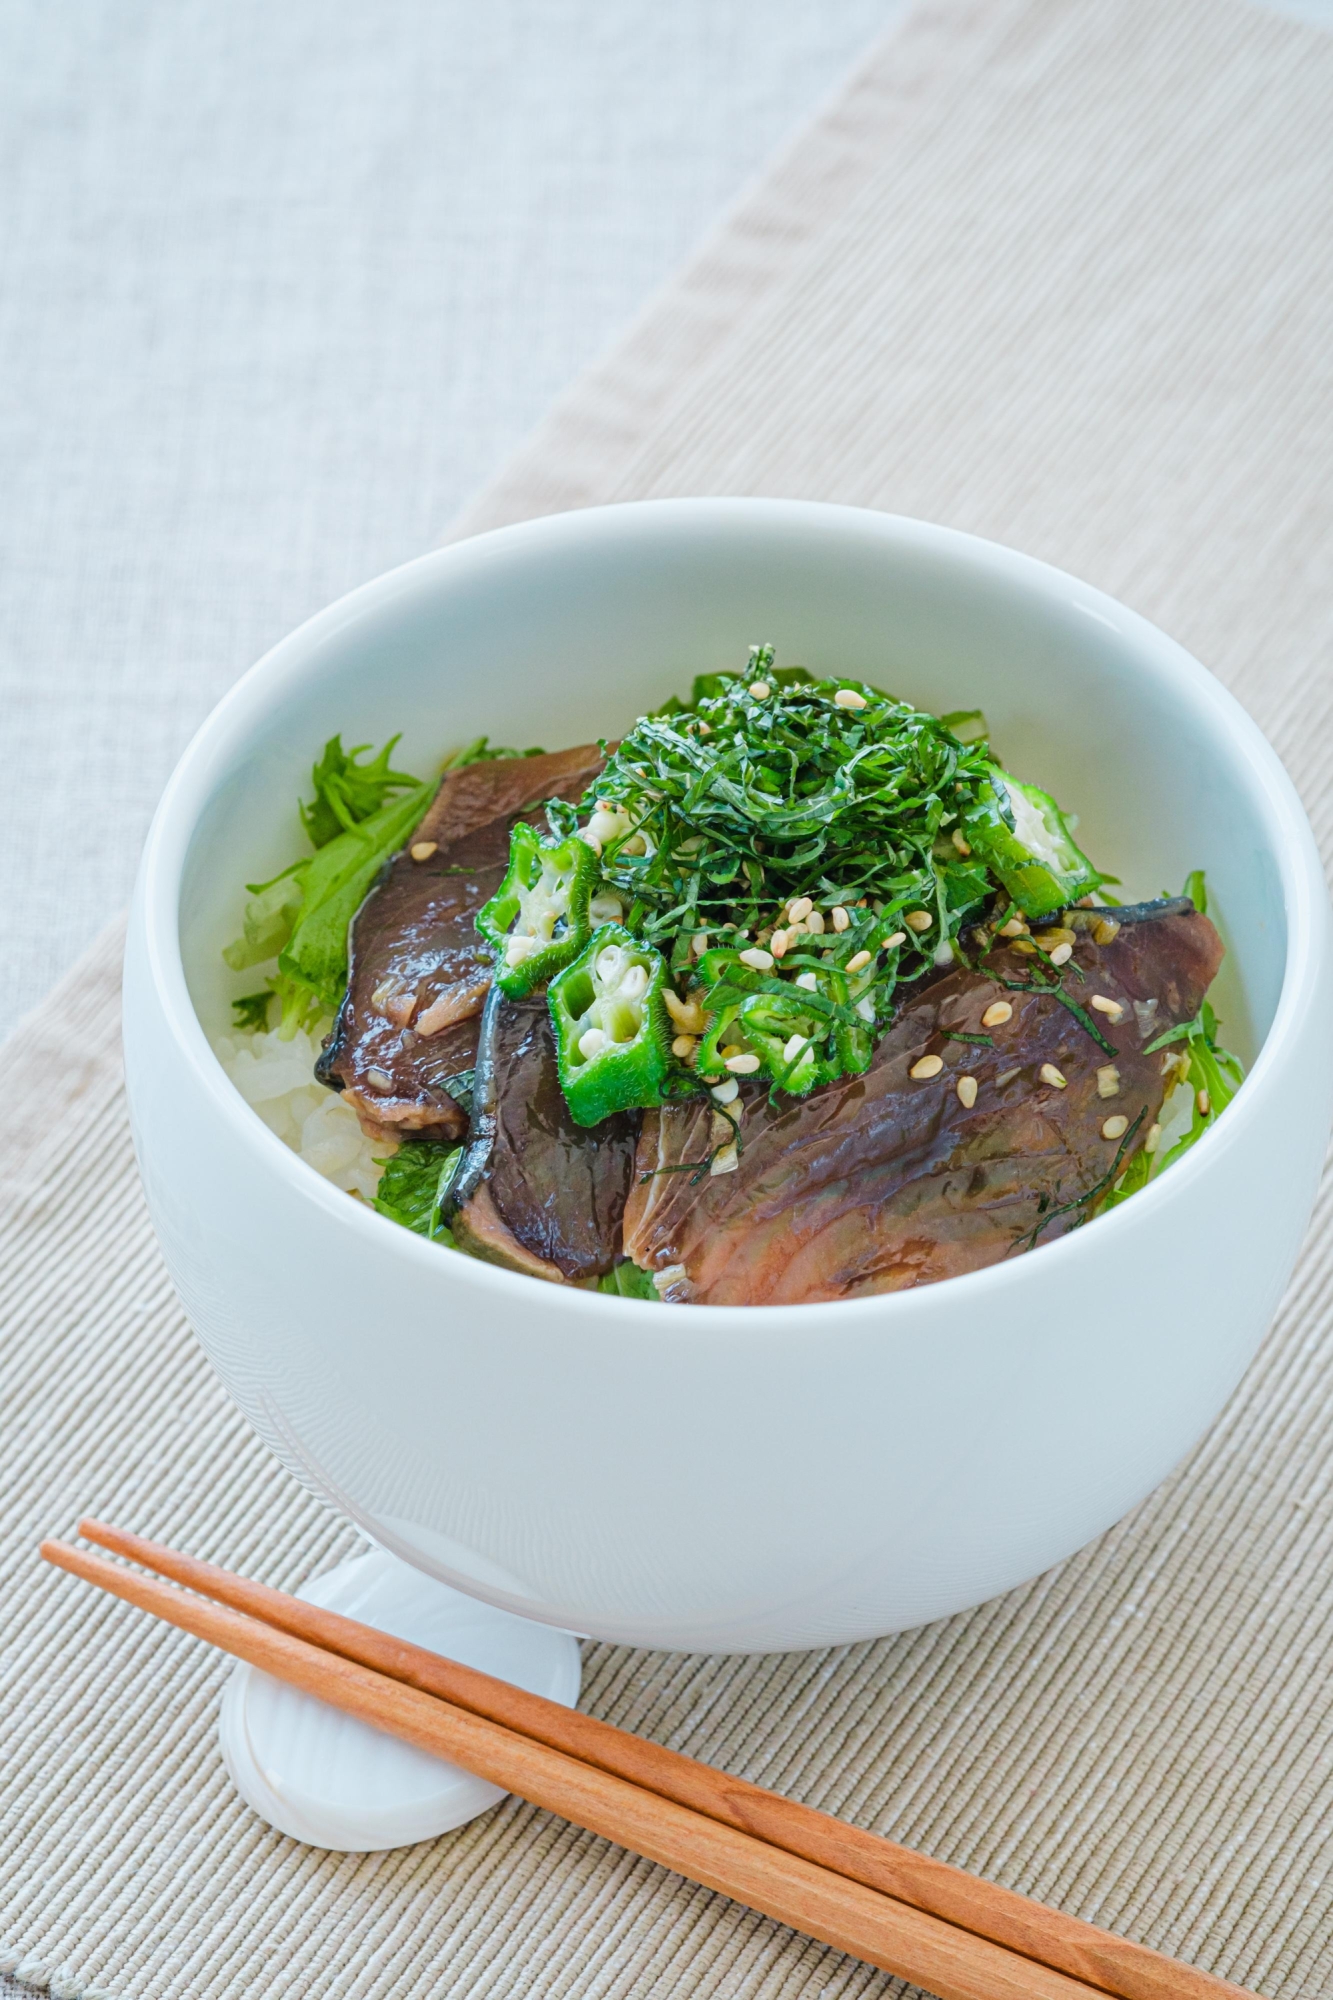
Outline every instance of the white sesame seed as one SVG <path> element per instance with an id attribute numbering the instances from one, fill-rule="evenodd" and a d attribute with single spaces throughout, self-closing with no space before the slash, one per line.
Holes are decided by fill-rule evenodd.
<path id="1" fill-rule="evenodd" d="M 712 733 L 710 725 L 705 721 L 698 721 L 695 726 L 698 734 L 702 736 L 706 736 Z"/>
<path id="2" fill-rule="evenodd" d="M 791 1063 L 807 1047 L 808 1038 L 798 1033 L 791 1036 L 784 1046 L 783 1056 L 784 1062 Z"/>
<path id="3" fill-rule="evenodd" d="M 972 850 L 965 838 L 961 828 L 955 827 L 950 834 L 951 841 L 957 852 L 964 857 L 970 856 Z"/>
<path id="4" fill-rule="evenodd" d="M 410 854 L 414 862 L 421 863 L 431 858 L 438 850 L 438 843 L 433 841 L 421 841 L 411 845 Z"/>
<path id="5" fill-rule="evenodd" d="M 957 1080 L 956 1091 L 959 1100 L 965 1109 L 970 1109 L 975 1105 L 978 1089 L 978 1081 L 974 1076 L 964 1075 Z"/>
<path id="6" fill-rule="evenodd" d="M 868 706 L 866 698 L 852 689 L 839 689 L 834 697 L 834 704 L 849 710 L 860 710 Z"/>
<path id="7" fill-rule="evenodd" d="M 740 962 L 755 970 L 764 971 L 771 970 L 774 964 L 773 953 L 756 946 L 740 951 L 739 956 Z"/>
<path id="8" fill-rule="evenodd" d="M 1144 1152 L 1150 1155 L 1155 1154 L 1160 1143 L 1162 1128 L 1160 1123 L 1155 1123 L 1150 1127 L 1144 1142 Z"/>
<path id="9" fill-rule="evenodd" d="M 1098 1096 L 1105 1099 L 1118 1095 L 1120 1087 L 1120 1075 L 1117 1067 L 1111 1063 L 1098 1068 L 1097 1075 Z"/>
<path id="10" fill-rule="evenodd" d="M 770 939 L 770 948 L 775 959 L 779 959 L 784 956 L 789 948 L 790 938 L 787 931 L 779 929 L 774 931 Z"/>
<path id="11" fill-rule="evenodd" d="M 1196 1093 L 1196 1103 L 1199 1114 L 1204 1117 L 1209 1116 L 1211 1109 L 1211 1101 L 1208 1091 L 1201 1087 Z"/>
<path id="12" fill-rule="evenodd" d="M 772 691 L 769 683 L 761 680 L 750 684 L 748 691 L 751 697 L 757 700 L 762 700 L 768 698 Z"/>
<path id="13" fill-rule="evenodd" d="M 825 934 L 825 918 L 819 910 L 812 910 L 805 921 L 809 934 L 817 936 Z"/>
<path id="14" fill-rule="evenodd" d="M 1101 1128 L 1101 1132 L 1104 1139 L 1113 1141 L 1123 1137 L 1128 1128 L 1128 1118 L 1123 1114 L 1115 1114 L 1104 1121 Z"/>
<path id="15" fill-rule="evenodd" d="M 739 1090 L 739 1085 L 735 1077 L 730 1077 L 722 1083 L 712 1087 L 711 1094 L 714 1100 L 719 1104 L 728 1105 L 736 1100 Z"/>
<path id="16" fill-rule="evenodd" d="M 602 1051 L 607 1043 L 607 1036 L 601 1028 L 591 1027 L 580 1038 L 578 1044 L 579 1053 L 586 1059 L 590 1059 Z"/>
<path id="17" fill-rule="evenodd" d="M 664 988 L 663 996 L 667 1009 L 676 1025 L 683 1030 L 690 1032 L 699 1032 L 703 1024 L 702 1012 L 695 1002 L 683 1000 L 668 986 Z"/>
<path id="18" fill-rule="evenodd" d="M 846 969 L 850 973 L 856 973 L 872 963 L 873 954 L 867 949 L 862 949 L 856 953 L 848 960 Z"/>
<path id="19" fill-rule="evenodd" d="M 671 1045 L 672 1053 L 679 1059 L 683 1060 L 693 1053 L 698 1045 L 695 1037 L 686 1034 L 682 1034 L 675 1037 Z"/>
<path id="20" fill-rule="evenodd" d="M 790 903 L 787 914 L 789 922 L 794 923 L 800 922 L 808 918 L 814 907 L 812 899 L 808 897 L 799 897 Z"/>
<path id="21" fill-rule="evenodd" d="M 847 909 L 840 905 L 835 905 L 830 912 L 833 928 L 837 932 L 843 932 L 849 928 L 851 920 Z"/>
<path id="22" fill-rule="evenodd" d="M 1056 1088 L 1062 1089 L 1066 1087 L 1067 1081 L 1063 1074 L 1054 1064 L 1046 1063 L 1040 1067 L 1039 1075 L 1043 1081 Z"/>
<path id="23" fill-rule="evenodd" d="M 916 910 L 906 913 L 904 921 L 911 930 L 919 934 L 923 934 L 931 928 L 933 920 L 930 914 L 923 910 Z"/>
<path id="24" fill-rule="evenodd" d="M 1056 946 L 1049 954 L 1051 963 L 1058 966 L 1065 964 L 1072 956 L 1073 946 L 1067 942 Z"/>
<path id="25" fill-rule="evenodd" d="M 760 1058 L 753 1053 L 745 1052 L 725 1058 L 725 1068 L 735 1075 L 752 1075 L 760 1069 Z"/>
<path id="26" fill-rule="evenodd" d="M 999 930 L 998 935 L 1010 938 L 1022 935 L 1027 929 L 1026 923 L 1020 916 L 1012 916 Z"/>
<path id="27" fill-rule="evenodd" d="M 691 949 L 695 956 L 701 956 L 709 949 L 709 934 L 701 931 L 693 936 L 691 942 Z"/>
<path id="28" fill-rule="evenodd" d="M 906 932 L 898 931 L 885 940 L 884 949 L 895 949 L 901 946 L 906 940 Z"/>
<path id="29" fill-rule="evenodd" d="M 997 1000 L 989 1005 L 982 1014 L 981 1023 L 984 1028 L 990 1028 L 1004 1024 L 1012 1018 L 1013 1009 L 1011 1003 L 1004 1000 Z"/>
<path id="30" fill-rule="evenodd" d="M 936 1054 L 927 1054 L 918 1060 L 911 1068 L 909 1073 L 912 1078 L 922 1080 L 932 1078 L 940 1073 L 944 1066 L 942 1058 Z"/>
<path id="31" fill-rule="evenodd" d="M 1090 1004 L 1093 1009 L 1105 1015 L 1112 1024 L 1118 1023 L 1124 1016 L 1124 1008 L 1120 1003 L 1104 995 L 1095 994 L 1091 997 Z"/>
<path id="32" fill-rule="evenodd" d="M 797 976 L 795 983 L 798 987 L 808 991 L 818 991 L 818 976 L 812 969 Z"/>
<path id="33" fill-rule="evenodd" d="M 377 1067 L 370 1067 L 367 1072 L 367 1078 L 376 1090 L 383 1092 L 391 1091 L 393 1087 L 393 1079 L 386 1071 Z"/>

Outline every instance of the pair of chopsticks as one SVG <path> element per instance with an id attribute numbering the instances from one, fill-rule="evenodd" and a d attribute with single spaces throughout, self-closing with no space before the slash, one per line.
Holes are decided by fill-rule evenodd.
<path id="1" fill-rule="evenodd" d="M 1227 1982 L 641 1738 L 332 1612 L 96 1520 L 84 1519 L 80 1535 L 158 1575 L 145 1575 L 61 1541 L 42 1543 L 43 1558 L 330 1704 L 803 1933 L 951 2000 L 1224 2000 L 1253 2000 Z"/>

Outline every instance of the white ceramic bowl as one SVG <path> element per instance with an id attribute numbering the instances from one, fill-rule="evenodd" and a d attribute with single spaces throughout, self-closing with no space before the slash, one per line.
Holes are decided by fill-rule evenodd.
<path id="1" fill-rule="evenodd" d="M 667 1647 L 754 1651 L 848 1641 L 938 1618 L 1017 1584 L 1093 1538 L 1154 1487 L 1215 1416 L 1254 1352 L 1281 1295 L 1307 1223 L 1330 1117 L 1329 908 L 1309 827 L 1281 765 L 1235 700 L 1170 638 L 1092 588 L 1023 556 L 937 527 L 856 510 L 786 502 L 697 500 L 626 506 L 541 520 L 438 551 L 357 591 L 277 646 L 220 704 L 182 759 L 154 821 L 136 893 L 126 976 L 126 1055 L 136 1143 L 156 1228 L 187 1311 L 230 1392 L 275 1453 L 385 1548 L 493 1604 L 599 1637 Z M 1146 1193 L 1064 1239 L 995 1269 L 903 1294 L 829 1306 L 672 1309 L 552 1287 L 439 1249 L 357 1205 L 286 1150 L 235 1092 L 209 1047 L 231 993 L 218 948 L 237 927 L 241 885 L 290 860 L 294 800 L 325 737 L 378 742 L 397 729 L 416 769 L 473 735 L 556 747 L 614 733 L 697 671 L 742 665 L 748 642 L 773 638 L 782 662 L 866 677 L 936 711 L 984 705 L 1005 761 L 1080 810 L 1082 842 L 1137 895 L 1173 891 L 1200 865 L 1229 950 L 1218 1007 L 1252 1073 L 1217 1128 Z"/>

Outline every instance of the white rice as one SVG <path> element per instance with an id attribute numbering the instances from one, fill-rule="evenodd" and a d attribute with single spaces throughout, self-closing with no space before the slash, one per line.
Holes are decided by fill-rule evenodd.
<path id="1" fill-rule="evenodd" d="M 381 1161 L 395 1149 L 392 1142 L 365 1138 L 354 1110 L 339 1095 L 314 1080 L 313 1067 L 331 1022 L 321 1022 L 310 1035 L 299 1030 L 287 1041 L 274 1031 L 215 1038 L 214 1050 L 235 1087 L 273 1132 L 320 1174 L 345 1191 L 367 1200 L 373 1199 L 382 1171 Z"/>

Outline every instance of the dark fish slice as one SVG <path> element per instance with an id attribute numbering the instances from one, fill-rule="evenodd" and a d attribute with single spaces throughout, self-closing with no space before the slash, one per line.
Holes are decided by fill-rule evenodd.
<path id="1" fill-rule="evenodd" d="M 1141 1144 L 1163 1101 L 1163 1055 L 1144 1056 L 1143 1045 L 1168 1027 L 1193 1018 L 1220 964 L 1222 948 L 1214 927 L 1187 902 L 1116 910 L 1120 933 L 1104 947 L 1081 933 L 1063 988 L 1113 1046 L 1109 1054 L 1068 1009 L 1048 993 L 1026 989 L 1046 974 L 1039 960 L 1006 947 L 991 954 L 983 971 L 954 971 L 907 998 L 867 1073 L 771 1107 L 763 1090 L 743 1090 L 743 1147 L 736 1172 L 695 1181 L 695 1172 L 662 1171 L 705 1159 L 713 1142 L 711 1107 L 701 1103 L 648 1115 L 625 1225 L 625 1251 L 641 1267 L 666 1276 L 661 1288 L 667 1299 L 715 1304 L 802 1303 L 901 1289 L 983 1267 L 1068 1230 L 1116 1159 L 1120 1144 L 1101 1135 L 1107 1117 L 1138 1119 L 1125 1159 Z M 986 1032 L 980 1016 L 998 998 L 1014 1008 L 1011 1020 Z M 914 1080 L 909 1070 L 927 1053 L 942 1057 L 942 1073 Z M 1097 1072 L 1114 1063 L 1120 1077 L 1116 1096 L 1100 1096 Z M 964 1074 L 979 1082 L 974 1108 L 962 1105 L 955 1085 Z M 1121 1006 L 1118 1022 L 1089 1006 L 1095 993 Z M 993 1045 L 949 1039 L 954 1034 L 991 1033 Z M 1041 1079 L 1045 1063 L 1064 1074 L 1064 1089 Z"/>
<path id="2" fill-rule="evenodd" d="M 511 828 L 518 817 L 537 821 L 548 797 L 579 799 L 603 767 L 598 746 L 582 746 L 569 751 L 471 765 L 446 775 L 410 846 L 434 843 L 437 851 L 418 863 L 407 848 L 390 862 L 352 922 L 348 992 L 315 1071 L 321 1081 L 343 1092 L 376 1136 L 424 1130 L 443 1138 L 461 1137 L 468 1123 L 447 1082 L 474 1065 L 480 1014 L 490 983 L 490 959 L 475 930 L 475 914 L 498 888 L 507 866 Z"/>
<path id="3" fill-rule="evenodd" d="M 621 1113 L 589 1129 L 572 1121 L 558 1082 L 554 1036 L 544 993 L 512 1001 L 493 988 L 484 1012 L 473 1097 L 472 1136 L 449 1197 L 459 1246 L 508 1267 L 574 1282 L 594 1280 L 611 1269 L 620 1251 L 623 1218 L 633 1172 L 639 1115 Z"/>

